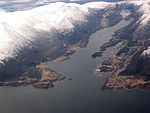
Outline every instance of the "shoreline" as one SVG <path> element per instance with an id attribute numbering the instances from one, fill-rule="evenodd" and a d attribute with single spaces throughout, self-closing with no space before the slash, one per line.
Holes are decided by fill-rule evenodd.
<path id="1" fill-rule="evenodd" d="M 149 77 L 144 75 L 145 74 L 136 73 L 135 67 L 142 52 L 146 49 L 147 49 L 150 43 L 150 40 L 148 39 L 141 40 L 136 42 L 130 42 L 130 40 L 125 39 L 121 39 L 122 33 L 121 35 L 121 31 L 128 28 L 130 25 L 123 28 L 121 28 L 121 30 L 117 30 L 116 33 L 113 37 L 109 42 L 104 44 L 100 47 L 101 51 L 100 52 L 106 51 L 106 49 L 110 47 L 114 47 L 115 49 L 112 56 L 105 60 L 101 65 L 101 66 L 96 68 L 96 69 L 100 75 L 103 73 L 111 73 L 109 77 L 107 79 L 103 87 L 103 89 L 110 89 L 114 90 L 119 89 L 131 89 L 137 87 L 135 88 L 149 89 L 150 87 L 150 79 Z"/>
<path id="2" fill-rule="evenodd" d="M 101 28 L 98 26 L 93 30 L 91 31 L 83 37 L 83 39 L 72 45 L 68 46 L 66 52 L 55 58 L 51 60 L 44 61 L 44 62 L 42 61 L 38 64 L 34 66 L 28 67 L 28 69 L 22 74 L 20 76 L 9 78 L 3 81 L 0 81 L 0 86 L 9 86 L 13 87 L 26 86 L 30 85 L 34 87 L 35 88 L 43 89 L 47 89 L 50 88 L 55 87 L 55 82 L 62 82 L 67 79 L 68 80 L 72 80 L 72 78 L 68 78 L 64 75 L 62 75 L 51 69 L 47 66 L 47 64 L 56 62 L 60 62 L 69 59 L 71 55 L 79 49 L 82 48 L 86 47 L 87 44 L 91 34 Z M 29 77 L 33 74 L 38 74 L 34 76 L 36 77 Z"/>

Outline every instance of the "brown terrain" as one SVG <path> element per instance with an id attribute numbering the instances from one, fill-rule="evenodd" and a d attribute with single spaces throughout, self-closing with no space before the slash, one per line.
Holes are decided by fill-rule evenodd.
<path id="1" fill-rule="evenodd" d="M 33 68 L 29 70 L 19 77 L 13 78 L 14 79 L 9 79 L 5 81 L 1 81 L 0 84 L 0 86 L 19 86 L 24 85 L 24 86 L 28 85 L 32 85 L 36 88 L 45 88 L 54 87 L 54 81 L 56 81 L 60 79 L 61 79 L 61 75 L 45 66 L 46 65 L 41 64 L 39 65 L 37 65 L 35 69 L 34 67 L 34 70 Z M 33 70 L 37 73 L 40 73 L 38 74 L 43 76 L 39 77 L 41 76 L 37 77 L 37 75 L 34 77 L 30 77 L 30 73 L 33 73 Z"/>
<path id="2" fill-rule="evenodd" d="M 112 89 L 116 90 L 121 89 L 129 89 L 138 87 L 139 88 L 145 88 L 143 89 L 147 88 L 150 88 L 150 81 L 148 80 L 144 77 L 138 76 L 133 76 L 135 75 L 131 76 L 132 75 L 128 76 L 113 76 L 109 77 L 104 86 L 105 90 L 106 88 L 108 89 Z"/>
<path id="3" fill-rule="evenodd" d="M 105 72 L 111 72 L 111 76 L 109 77 L 108 78 L 103 88 L 106 89 L 128 89 L 136 87 L 141 88 L 150 88 L 150 74 L 149 69 L 150 71 L 149 64 L 149 59 L 142 59 L 141 56 L 142 52 L 147 49 L 150 45 L 150 42 L 148 32 L 145 33 L 145 29 L 149 28 L 150 27 L 144 28 L 146 27 L 140 27 L 142 28 L 138 29 L 136 21 L 139 19 L 131 19 L 134 18 L 138 15 L 135 16 L 134 14 L 136 13 L 134 13 L 130 15 L 125 19 L 132 20 L 130 24 L 127 26 L 115 32 L 114 36 L 109 42 L 104 44 L 100 47 L 101 51 L 105 51 L 107 49 L 106 48 L 114 46 L 115 49 L 114 50 L 113 55 L 102 63 L 102 66 L 97 68 L 97 69 L 99 72 L 101 74 Z"/>

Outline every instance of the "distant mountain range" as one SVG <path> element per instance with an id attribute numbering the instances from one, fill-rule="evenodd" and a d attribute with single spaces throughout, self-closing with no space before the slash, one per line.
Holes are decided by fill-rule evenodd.
<path id="1" fill-rule="evenodd" d="M 50 3 L 60 2 L 71 3 L 75 3 L 82 4 L 90 2 L 101 1 L 109 2 L 113 2 L 124 1 L 122 0 L 0 0 L 0 8 L 6 11 L 12 12 L 21 10 L 25 10 L 30 9 L 41 6 L 46 5 Z"/>

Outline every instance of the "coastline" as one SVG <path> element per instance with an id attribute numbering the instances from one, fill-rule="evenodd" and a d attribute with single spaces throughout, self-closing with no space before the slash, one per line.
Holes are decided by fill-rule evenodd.
<path id="1" fill-rule="evenodd" d="M 150 40 L 148 39 L 139 40 L 131 41 L 127 38 L 127 40 L 125 37 L 129 37 L 128 35 L 124 37 L 124 36 L 122 35 L 126 34 L 127 31 L 126 31 L 129 27 L 130 26 L 135 24 L 133 23 L 137 21 L 133 21 L 132 23 L 127 26 L 116 31 L 113 37 L 109 42 L 104 44 L 100 47 L 101 51 L 106 51 L 106 49 L 110 47 L 114 47 L 115 49 L 112 56 L 107 59 L 102 63 L 100 67 L 97 67 L 99 74 L 103 73 L 107 73 L 107 72 L 111 73 L 110 76 L 111 77 L 108 77 L 103 87 L 103 89 L 110 89 L 114 90 L 121 89 L 129 89 L 136 88 L 149 89 L 150 87 L 150 80 L 148 76 L 143 74 L 145 72 L 138 73 L 136 69 L 138 64 L 138 62 L 143 51 L 148 48 L 149 44 L 150 44 Z M 129 20 L 132 20 L 132 18 L 130 19 L 129 17 Z M 125 38 L 122 38 L 123 37 Z"/>

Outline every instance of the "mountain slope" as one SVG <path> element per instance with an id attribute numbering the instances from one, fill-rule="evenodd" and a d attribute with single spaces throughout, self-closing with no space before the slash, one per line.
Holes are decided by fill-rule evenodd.
<path id="1" fill-rule="evenodd" d="M 94 11 L 90 10 L 90 7 L 87 7 L 76 4 L 55 3 L 49 5 L 41 7 L 26 11 L 21 11 L 9 13 L 5 12 L 1 12 L 0 15 L 1 15 L 0 22 L 0 33 L 1 39 L 0 56 L 1 62 L 5 59 L 14 58 L 24 47 L 31 46 L 37 46 L 33 44 L 34 40 L 35 42 L 39 40 L 44 38 L 48 41 L 52 41 L 59 37 L 59 33 L 61 35 L 68 35 L 74 32 L 76 26 L 81 26 L 88 22 L 89 21 L 88 16 L 92 16 L 94 12 Z M 47 37 L 43 37 L 41 36 L 44 32 L 48 34 L 48 36 Z M 100 5 L 102 4 L 104 3 L 100 3 Z M 108 3 L 106 6 L 109 5 Z M 104 8 L 103 5 L 102 8 Z"/>
<path id="2" fill-rule="evenodd" d="M 1 65 L 0 72 L 0 78 L 3 79 L 7 78 L 7 76 L 15 76 L 20 74 L 24 72 L 28 66 L 33 66 L 43 61 L 50 60 L 58 56 L 59 56 L 65 52 L 68 46 L 76 43 L 98 28 L 98 24 L 101 16 L 98 11 L 107 7 L 107 8 L 113 5 L 112 3 L 106 3 L 102 2 L 96 3 L 90 3 L 83 5 L 73 3 L 69 4 L 60 2 L 54 3 L 44 6 L 29 10 L 25 11 L 10 12 L 12 13 L 1 11 L 0 14 L 1 15 L 0 22 L 0 61 Z"/>

